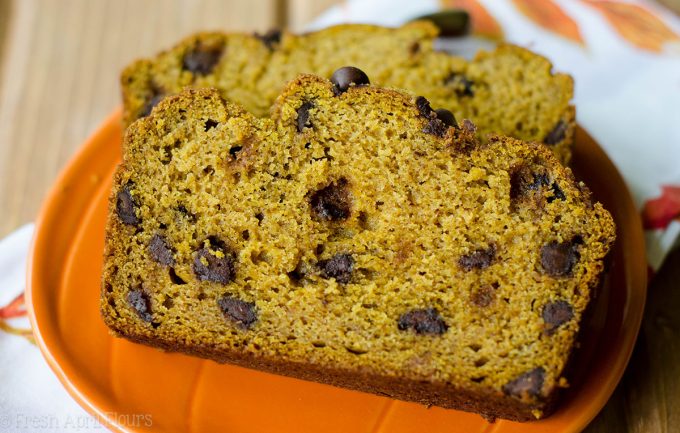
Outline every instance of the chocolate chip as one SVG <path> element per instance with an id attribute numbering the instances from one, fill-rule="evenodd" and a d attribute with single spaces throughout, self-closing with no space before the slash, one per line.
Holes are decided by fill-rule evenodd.
<path id="1" fill-rule="evenodd" d="M 472 293 L 470 300 L 473 304 L 479 307 L 485 308 L 492 304 L 495 298 L 495 289 L 490 285 L 486 285 L 481 287 Z"/>
<path id="2" fill-rule="evenodd" d="M 350 214 L 350 202 L 347 181 L 343 178 L 336 183 L 332 183 L 328 186 L 315 192 L 311 197 L 310 202 L 313 212 L 321 219 L 334 221 L 347 219 Z"/>
<path id="3" fill-rule="evenodd" d="M 566 196 L 562 190 L 556 182 L 553 182 L 551 187 L 553 192 L 553 195 L 547 198 L 548 203 L 552 203 L 555 200 L 562 200 L 562 201 L 566 200 Z"/>
<path id="4" fill-rule="evenodd" d="M 243 148 L 242 146 L 234 146 L 229 149 L 229 154 L 235 158 L 236 156 Z"/>
<path id="5" fill-rule="evenodd" d="M 510 176 L 510 198 L 515 199 L 526 195 L 531 191 L 538 191 L 540 188 L 549 184 L 548 178 L 546 174 L 538 173 L 533 173 L 530 168 L 526 166 L 519 167 L 521 168 L 513 170 Z"/>
<path id="6" fill-rule="evenodd" d="M 166 95 L 160 91 L 154 90 L 145 103 L 141 111 L 140 112 L 139 117 L 147 117 L 151 113 L 153 109 Z"/>
<path id="7" fill-rule="evenodd" d="M 360 86 L 370 84 L 369 78 L 364 72 L 357 68 L 350 66 L 345 66 L 335 71 L 331 78 L 331 82 L 335 85 L 335 94 L 340 94 L 345 92 L 349 89 L 351 85 Z"/>
<path id="8" fill-rule="evenodd" d="M 529 190 L 533 190 L 537 191 L 541 189 L 543 186 L 547 186 L 549 183 L 549 179 L 546 173 L 537 173 L 533 175 L 533 181 L 526 184 L 525 188 Z"/>
<path id="9" fill-rule="evenodd" d="M 116 206 L 116 210 L 117 214 L 123 223 L 129 225 L 137 225 L 142 221 L 137 215 L 138 204 L 132 195 L 131 190 L 134 186 L 133 182 L 128 182 L 120 189 L 117 195 Z"/>
<path id="10" fill-rule="evenodd" d="M 312 124 L 309 119 L 310 116 L 309 111 L 310 109 L 314 108 L 314 104 L 308 101 L 303 103 L 297 111 L 297 131 L 302 132 L 305 127 L 312 127 Z"/>
<path id="11" fill-rule="evenodd" d="M 219 124 L 218 122 L 211 119 L 208 119 L 204 124 L 204 131 L 206 132 L 215 127 Z"/>
<path id="12" fill-rule="evenodd" d="M 533 171 L 529 166 L 523 166 L 516 169 L 511 173 L 510 182 L 510 195 L 513 200 L 528 195 L 533 191 L 539 191 L 548 186 L 552 189 L 552 195 L 547 198 L 547 202 L 551 203 L 556 200 L 566 200 L 566 195 L 556 182 L 552 181 L 549 174 L 544 167 L 534 167 Z"/>
<path id="13" fill-rule="evenodd" d="M 445 80 L 445 84 L 454 87 L 456 93 L 458 97 L 469 97 L 474 96 L 474 91 L 472 87 L 475 83 L 467 78 L 464 74 L 454 72 L 449 75 Z"/>
<path id="14" fill-rule="evenodd" d="M 418 334 L 443 334 L 448 328 L 448 326 L 435 308 L 429 308 L 427 309 L 417 309 L 404 313 L 398 320 L 398 329 L 403 330 L 412 329 Z"/>
<path id="15" fill-rule="evenodd" d="M 157 233 L 154 234 L 149 243 L 149 251 L 153 259 L 157 262 L 163 265 L 170 266 L 174 264 L 174 259 L 172 250 L 168 245 L 164 237 Z"/>
<path id="16" fill-rule="evenodd" d="M 207 48 L 199 46 L 185 54 L 183 58 L 183 67 L 184 69 L 197 75 L 203 76 L 209 74 L 214 68 L 222 56 L 223 49 L 222 47 L 212 48 Z"/>
<path id="17" fill-rule="evenodd" d="M 278 29 L 272 29 L 263 34 L 255 33 L 255 37 L 261 40 L 264 45 L 271 50 L 273 50 L 277 44 L 281 41 L 282 31 Z"/>
<path id="18" fill-rule="evenodd" d="M 354 265 L 354 260 L 350 254 L 338 254 L 327 260 L 323 260 L 318 263 L 318 265 L 321 270 L 322 277 L 327 278 L 335 278 L 338 283 L 345 284 L 349 282 L 351 278 Z"/>
<path id="19" fill-rule="evenodd" d="M 216 301 L 218 305 L 226 318 L 232 321 L 244 329 L 248 329 L 258 319 L 256 307 L 254 303 L 244 301 L 228 295 L 226 295 Z"/>
<path id="20" fill-rule="evenodd" d="M 442 108 L 435 110 L 436 115 L 439 120 L 443 122 L 446 126 L 451 127 L 456 127 L 457 123 L 455 118 L 452 112 L 446 109 Z"/>
<path id="21" fill-rule="evenodd" d="M 136 312 L 141 319 L 146 322 L 152 322 L 152 318 L 150 301 L 147 294 L 140 289 L 134 289 L 127 293 L 127 300 L 130 305 Z"/>
<path id="22" fill-rule="evenodd" d="M 484 269 L 490 266 L 495 258 L 496 250 L 496 246 L 492 245 L 485 249 L 478 249 L 469 254 L 461 256 L 458 262 L 459 264 L 464 270 L 469 271 L 473 269 Z"/>
<path id="23" fill-rule="evenodd" d="M 573 308 L 567 301 L 561 300 L 547 303 L 543 308 L 542 317 L 547 326 L 546 331 L 547 335 L 552 335 L 558 327 L 570 321 L 574 317 Z"/>
<path id="24" fill-rule="evenodd" d="M 546 273 L 553 277 L 561 277 L 571 275 L 573 268 L 580 258 L 579 246 L 582 242 L 581 237 L 576 237 L 570 241 L 561 242 L 553 241 L 546 244 L 541 248 L 540 255 L 541 264 Z"/>
<path id="25" fill-rule="evenodd" d="M 434 111 L 431 107 L 430 103 L 426 98 L 422 96 L 418 96 L 415 101 L 415 104 L 421 116 L 428 118 L 430 118 L 433 111 Z"/>
<path id="26" fill-rule="evenodd" d="M 503 390 L 505 394 L 522 399 L 539 396 L 542 390 L 545 377 L 545 371 L 543 367 L 538 367 L 525 373 L 503 386 Z"/>
<path id="27" fill-rule="evenodd" d="M 547 134 L 543 140 L 543 143 L 550 145 L 554 145 L 564 140 L 568 128 L 568 124 L 562 120 L 560 120 L 551 131 Z"/>
<path id="28" fill-rule="evenodd" d="M 196 251 L 193 266 L 193 271 L 200 280 L 211 281 L 226 284 L 232 281 L 235 277 L 235 267 L 236 255 L 221 241 L 215 237 L 210 237 L 208 241 L 209 246 L 205 246 Z"/>

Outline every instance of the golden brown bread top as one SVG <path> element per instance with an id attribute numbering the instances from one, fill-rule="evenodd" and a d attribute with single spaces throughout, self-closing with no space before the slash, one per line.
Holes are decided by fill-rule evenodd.
<path id="1" fill-rule="evenodd" d="M 338 68 L 348 65 L 359 67 L 370 76 L 374 84 L 406 90 L 430 99 L 434 106 L 450 109 L 458 118 L 470 118 L 476 125 L 482 139 L 489 133 L 498 133 L 528 141 L 545 142 L 564 163 L 569 160 L 574 131 L 573 84 L 570 76 L 552 72 L 552 66 L 547 59 L 528 50 L 513 45 L 501 45 L 492 52 L 481 52 L 471 61 L 432 49 L 438 31 L 430 22 L 414 22 L 395 29 L 369 25 L 341 25 L 297 36 L 286 32 L 262 36 L 234 33 L 199 33 L 180 42 L 174 47 L 152 58 L 138 61 L 126 68 L 121 77 L 126 125 L 149 112 L 152 106 L 166 95 L 177 93 L 185 87 L 212 87 L 218 89 L 223 97 L 237 103 L 258 117 L 267 116 L 273 102 L 286 83 L 301 73 L 311 73 L 328 78 Z"/>

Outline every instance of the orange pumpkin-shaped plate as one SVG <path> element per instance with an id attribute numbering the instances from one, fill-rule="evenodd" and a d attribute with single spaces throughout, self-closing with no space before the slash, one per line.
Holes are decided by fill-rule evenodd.
<path id="1" fill-rule="evenodd" d="M 608 283 L 598 298 L 591 323 L 586 324 L 582 344 L 576 357 L 572 384 L 557 412 L 544 420 L 521 424 L 500 420 L 492 424 L 474 414 L 414 404 L 265 373 L 161 351 L 112 337 L 99 316 L 99 293 L 107 202 L 113 171 L 120 159 L 121 117 L 119 110 L 89 139 L 61 175 L 46 200 L 38 220 L 28 275 L 28 304 L 36 340 L 48 362 L 68 391 L 83 407 L 116 432 L 315 432 L 413 432 L 569 432 L 581 431 L 604 405 L 624 372 L 639 329 L 646 293 L 646 268 L 640 220 L 624 182 L 601 148 L 580 128 L 577 133 L 573 164 L 577 177 L 587 182 L 596 197 L 613 213 L 619 230 Z"/>

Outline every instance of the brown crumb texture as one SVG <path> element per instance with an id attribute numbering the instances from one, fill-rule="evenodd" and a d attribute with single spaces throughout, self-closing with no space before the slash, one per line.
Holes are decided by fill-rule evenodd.
<path id="1" fill-rule="evenodd" d="M 339 68 L 350 65 L 365 71 L 373 84 L 407 90 L 430 99 L 434 107 L 451 110 L 457 119 L 470 119 L 477 125 L 479 137 L 484 141 L 488 133 L 497 133 L 529 141 L 543 142 L 553 150 L 565 164 L 570 158 L 575 126 L 575 111 L 570 102 L 573 96 L 573 84 L 570 76 L 553 72 L 549 60 L 526 49 L 510 45 L 501 45 L 492 52 L 481 52 L 471 61 L 432 49 L 438 30 L 430 22 L 414 22 L 399 28 L 388 28 L 369 25 L 341 25 L 301 35 L 284 32 L 272 32 L 265 35 L 202 33 L 190 37 L 154 58 L 137 61 L 126 68 L 121 77 L 124 106 L 124 121 L 127 126 L 136 119 L 147 115 L 163 96 L 177 93 L 187 86 L 217 88 L 224 98 L 239 104 L 257 117 L 265 117 L 284 84 L 301 73 L 311 73 L 328 78 Z"/>
<path id="2" fill-rule="evenodd" d="M 225 100 L 217 90 L 188 90 L 163 100 L 150 115 L 132 124 L 125 135 L 123 162 L 116 174 L 110 203 L 101 302 L 103 319 L 117 335 L 167 349 L 427 404 L 474 411 L 489 417 L 529 420 L 550 412 L 585 309 L 603 270 L 603 261 L 614 239 L 614 225 L 608 212 L 590 198 L 546 147 L 496 135 L 480 145 L 469 120 L 434 133 L 426 127 L 438 118 L 421 98 L 371 85 L 351 85 L 342 93 L 327 79 L 304 74 L 287 85 L 274 105 L 271 117 L 259 118 Z"/>

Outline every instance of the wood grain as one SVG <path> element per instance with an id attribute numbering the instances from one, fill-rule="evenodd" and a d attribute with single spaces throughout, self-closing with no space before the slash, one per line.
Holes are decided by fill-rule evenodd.
<path id="1" fill-rule="evenodd" d="M 633 355 L 623 379 L 607 405 L 585 432 L 592 433 L 670 433 L 680 431 L 680 250 L 676 250 L 669 258 L 650 284 L 642 327 Z"/>
<path id="2" fill-rule="evenodd" d="M 250 31 L 263 31 L 281 24 L 285 12 L 282 1 L 270 0 L 231 1 L 213 0 L 178 0 L 161 2 L 149 0 L 24 0 L 18 1 L 0 0 L 0 29 L 3 33 L 0 69 L 0 213 L 0 237 L 22 224 L 34 219 L 44 194 L 62 166 L 83 141 L 120 102 L 118 76 L 121 68 L 137 57 L 150 55 L 173 44 L 182 37 L 200 29 L 224 29 Z"/>
<path id="3" fill-rule="evenodd" d="M 150 55 L 197 29 L 263 30 L 283 25 L 286 20 L 298 30 L 335 0 L 292 0 L 288 2 L 273 0 L 227 1 L 215 0 L 174 0 L 161 2 L 150 0 L 0 0 L 0 216 L 0 238 L 26 221 L 33 220 L 43 196 L 60 169 L 83 141 L 119 103 L 118 75 L 121 68 L 136 57 Z M 651 285 L 642 329 L 632 360 L 622 381 L 606 407 L 587 429 L 587 433 L 667 433 L 680 431 L 680 283 L 680 251 L 672 255 Z"/>

